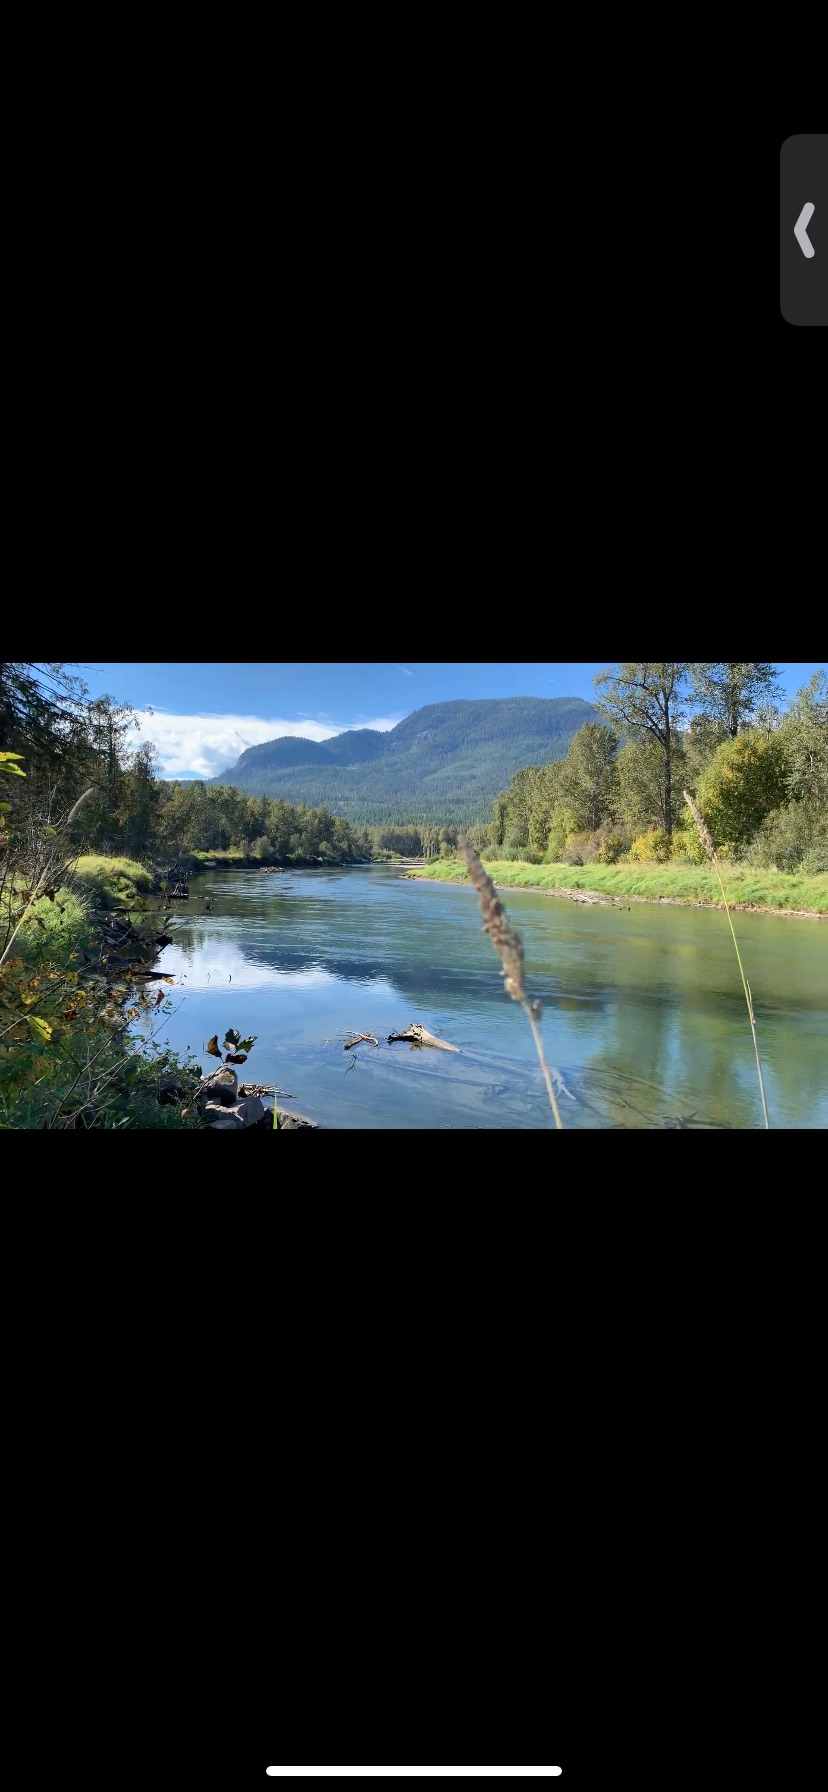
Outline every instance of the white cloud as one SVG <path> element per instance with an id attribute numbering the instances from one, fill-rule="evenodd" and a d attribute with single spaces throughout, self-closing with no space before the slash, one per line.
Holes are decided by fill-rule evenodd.
<path id="1" fill-rule="evenodd" d="M 134 741 L 151 741 L 157 749 L 161 775 L 168 778 L 191 776 L 207 779 L 234 765 L 244 749 L 283 735 L 323 741 L 350 727 L 371 728 L 384 733 L 394 726 L 400 717 L 383 717 L 336 725 L 305 718 L 298 721 L 231 714 L 176 714 L 160 710 L 146 710 L 136 710 L 136 724 L 133 735 Z"/>
<path id="2" fill-rule="evenodd" d="M 413 677 L 414 675 L 413 671 L 405 665 L 397 665 L 396 669 L 409 677 Z"/>

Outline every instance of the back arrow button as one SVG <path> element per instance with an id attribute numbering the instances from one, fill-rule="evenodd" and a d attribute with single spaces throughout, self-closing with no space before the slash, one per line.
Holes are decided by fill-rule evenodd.
<path id="1" fill-rule="evenodd" d="M 794 235 L 803 254 L 808 260 L 815 256 L 815 249 L 807 234 L 807 227 L 810 223 L 815 211 L 814 203 L 807 202 L 803 207 L 798 219 L 794 228 Z"/>

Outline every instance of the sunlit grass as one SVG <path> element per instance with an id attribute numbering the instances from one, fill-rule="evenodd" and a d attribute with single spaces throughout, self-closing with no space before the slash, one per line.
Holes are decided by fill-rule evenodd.
<path id="1" fill-rule="evenodd" d="M 200 861 L 214 861 L 218 863 L 238 861 L 244 859 L 249 856 L 245 850 L 240 847 L 225 849 L 196 849 L 184 857 Z"/>
<path id="2" fill-rule="evenodd" d="M 527 887 L 545 890 L 579 888 L 618 896 L 669 897 L 722 904 L 717 873 L 709 866 L 627 864 L 576 866 L 560 864 L 534 865 L 518 861 L 488 860 L 485 866 L 493 881 L 505 887 Z M 726 900 L 733 906 L 744 904 L 792 910 L 809 910 L 828 915 L 828 873 L 810 875 L 790 874 L 745 866 L 721 865 L 721 874 Z M 460 860 L 432 860 L 426 866 L 414 869 L 410 875 L 459 883 L 467 880 L 466 865 Z"/>
<path id="3" fill-rule="evenodd" d="M 124 857 L 89 854 L 79 858 L 73 870 L 73 875 L 78 881 L 82 890 L 94 895 L 107 906 L 132 903 L 138 894 L 149 892 L 153 886 L 153 874 L 147 867 L 134 860 Z"/>

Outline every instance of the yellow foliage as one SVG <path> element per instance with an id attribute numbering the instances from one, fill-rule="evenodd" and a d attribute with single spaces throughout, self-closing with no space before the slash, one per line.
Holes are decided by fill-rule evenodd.
<path id="1" fill-rule="evenodd" d="M 654 828 L 638 836 L 633 842 L 630 848 L 630 858 L 640 862 L 648 862 L 667 863 L 671 856 L 671 843 L 670 838 L 664 829 Z"/>

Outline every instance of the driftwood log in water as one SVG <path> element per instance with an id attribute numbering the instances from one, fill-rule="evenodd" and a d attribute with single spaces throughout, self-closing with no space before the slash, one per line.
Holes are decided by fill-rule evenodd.
<path id="1" fill-rule="evenodd" d="M 388 1035 L 388 1043 L 404 1040 L 418 1045 L 431 1047 L 452 1052 L 459 1052 L 460 1048 L 438 1038 L 427 1031 L 422 1025 L 412 1024 L 404 1032 Z"/>
<path id="2" fill-rule="evenodd" d="M 376 1036 L 366 1032 L 351 1038 L 345 1042 L 344 1049 L 348 1050 L 363 1042 L 367 1042 L 377 1047 L 379 1042 Z"/>

